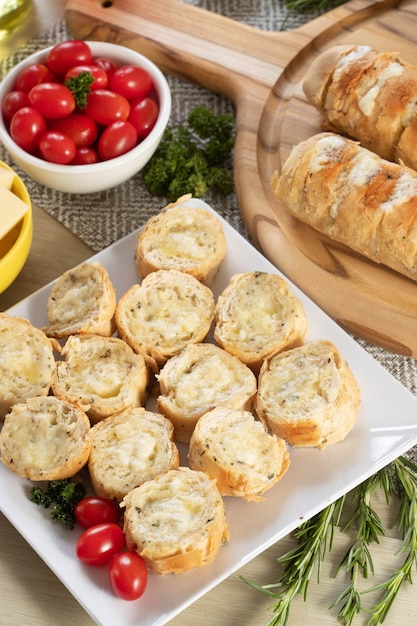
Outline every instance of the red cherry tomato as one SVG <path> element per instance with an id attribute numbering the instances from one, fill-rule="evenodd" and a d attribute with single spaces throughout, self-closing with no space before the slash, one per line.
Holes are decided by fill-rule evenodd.
<path id="1" fill-rule="evenodd" d="M 62 133 L 48 130 L 39 137 L 38 147 L 41 157 L 50 162 L 60 164 L 69 164 L 74 158 L 76 151 L 76 147 L 73 139 Z"/>
<path id="2" fill-rule="evenodd" d="M 16 112 L 11 121 L 10 132 L 12 139 L 23 149 L 30 153 L 36 152 L 39 138 L 46 129 L 46 122 L 42 115 L 35 109 L 31 107 L 23 107 Z"/>
<path id="3" fill-rule="evenodd" d="M 109 80 L 114 73 L 117 69 L 117 65 L 112 61 L 109 59 L 102 57 L 98 57 L 94 59 L 93 63 L 105 71 Z"/>
<path id="4" fill-rule="evenodd" d="M 33 64 L 23 69 L 19 75 L 15 85 L 15 89 L 23 91 L 27 93 L 37 84 L 44 82 L 49 82 L 53 81 L 53 76 L 49 69 L 43 64 Z"/>
<path id="5" fill-rule="evenodd" d="M 86 528 L 102 523 L 116 523 L 119 518 L 120 510 L 118 504 L 110 499 L 96 496 L 89 496 L 82 499 L 75 507 L 74 512 L 77 522 L 82 526 Z"/>
<path id="6" fill-rule="evenodd" d="M 115 594 L 119 597 L 125 600 L 130 601 L 136 600 L 142 596 L 146 588 L 148 579 L 148 572 L 145 561 L 140 556 L 135 553 L 130 551 L 120 553 L 113 557 L 110 563 L 109 573 L 111 586 Z"/>
<path id="7" fill-rule="evenodd" d="M 99 89 L 91 92 L 88 96 L 85 111 L 95 122 L 106 126 L 116 121 L 126 121 L 130 112 L 130 105 L 127 99 L 121 95 L 109 90 Z"/>
<path id="8" fill-rule="evenodd" d="M 112 76 L 110 80 L 110 88 L 115 92 L 120 94 L 129 100 L 145 97 L 150 91 L 153 85 L 152 79 L 149 73 L 143 68 L 132 65 L 126 65 L 117 69 Z"/>
<path id="9" fill-rule="evenodd" d="M 83 562 L 90 565 L 103 565 L 107 563 L 118 553 L 124 548 L 125 543 L 125 539 L 123 531 L 121 527 L 114 523 L 102 523 L 86 529 L 80 536 L 76 544 L 76 556 Z"/>
<path id="10" fill-rule="evenodd" d="M 68 40 L 57 44 L 48 52 L 45 64 L 52 73 L 62 76 L 66 74 L 71 67 L 81 64 L 92 64 L 92 53 L 90 48 L 86 42 L 79 40 Z"/>
<path id="11" fill-rule="evenodd" d="M 93 144 L 97 138 L 98 134 L 97 124 L 89 117 L 83 113 L 74 112 L 70 116 L 55 120 L 50 125 L 49 129 L 61 132 L 71 137 L 77 146 L 89 146 Z"/>
<path id="12" fill-rule="evenodd" d="M 74 77 L 81 73 L 89 72 L 94 79 L 90 86 L 91 90 L 99 89 L 103 89 L 107 87 L 108 81 L 108 77 L 106 73 L 103 69 L 96 65 L 90 64 L 86 64 L 82 65 L 77 65 L 73 67 L 66 73 L 65 80 Z"/>
<path id="13" fill-rule="evenodd" d="M 7 93 L 4 98 L 2 102 L 2 111 L 3 117 L 6 123 L 10 122 L 14 114 L 21 108 L 28 106 L 30 106 L 30 102 L 27 93 L 21 91 L 15 90 Z"/>
<path id="14" fill-rule="evenodd" d="M 108 160 L 119 156 L 131 150 L 137 144 L 137 133 L 133 125 L 127 121 L 116 121 L 105 128 L 98 142 L 98 149 L 99 155 L 102 160 Z"/>
<path id="15" fill-rule="evenodd" d="M 75 108 L 75 100 L 71 91 L 64 85 L 57 83 L 50 82 L 48 83 L 41 83 L 34 86 L 28 94 L 31 105 L 39 111 L 44 117 L 53 119 L 57 118 L 61 118 L 71 114 Z"/>
<path id="16" fill-rule="evenodd" d="M 90 147 L 78 146 L 76 149 L 76 153 L 72 162 L 71 161 L 71 165 L 84 165 L 91 164 L 99 162 L 99 158 L 97 152 Z"/>
<path id="17" fill-rule="evenodd" d="M 150 133 L 156 122 L 159 114 L 159 108 L 155 101 L 147 97 L 145 98 L 136 100 L 131 103 L 131 108 L 128 120 L 135 128 L 138 134 L 138 139 L 142 140 Z"/>

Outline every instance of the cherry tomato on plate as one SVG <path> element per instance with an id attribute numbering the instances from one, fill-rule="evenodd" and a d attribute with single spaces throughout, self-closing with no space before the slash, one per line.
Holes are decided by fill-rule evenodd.
<path id="1" fill-rule="evenodd" d="M 74 158 L 76 151 L 76 146 L 72 138 L 60 132 L 48 130 L 39 137 L 38 147 L 40 154 L 46 161 L 59 164 L 69 164 Z"/>
<path id="2" fill-rule="evenodd" d="M 106 127 L 100 137 L 98 144 L 98 150 L 100 158 L 104 160 L 115 158 L 131 150 L 137 144 L 137 132 L 133 125 L 127 121 L 116 121 Z"/>
<path id="3" fill-rule="evenodd" d="M 123 531 L 121 527 L 114 523 L 102 523 L 90 527 L 83 531 L 76 544 L 76 554 L 79 559 L 86 564 L 98 566 L 106 564 L 118 553 L 124 548 L 125 543 L 125 539 Z"/>
<path id="4" fill-rule="evenodd" d="M 10 129 L 11 136 L 18 146 L 30 153 L 37 151 L 39 137 L 43 134 L 47 127 L 45 119 L 37 110 L 32 107 L 23 107 L 16 112 L 11 120 Z"/>
<path id="5" fill-rule="evenodd" d="M 97 124 L 88 116 L 83 113 L 74 112 L 70 116 L 55 120 L 50 124 L 49 128 L 63 133 L 71 137 L 77 146 L 89 146 L 93 144 L 97 138 L 98 134 Z"/>
<path id="6" fill-rule="evenodd" d="M 18 90 L 14 90 L 7 93 L 3 99 L 2 104 L 2 111 L 3 117 L 6 123 L 10 122 L 14 114 L 21 108 L 28 106 L 30 106 L 30 102 L 27 93 Z"/>
<path id="7" fill-rule="evenodd" d="M 62 76 L 65 76 L 69 69 L 75 65 L 84 64 L 91 64 L 93 59 L 91 50 L 87 43 L 81 40 L 68 40 L 58 43 L 49 50 L 45 63 L 49 70 L 55 74 Z"/>
<path id="8" fill-rule="evenodd" d="M 142 596 L 146 588 L 148 580 L 148 571 L 145 562 L 142 557 L 131 551 L 126 551 L 118 554 L 113 557 L 110 563 L 109 572 L 110 582 L 114 593 L 122 599 L 129 601 L 136 600 Z"/>
<path id="9" fill-rule="evenodd" d="M 102 523 L 116 523 L 119 518 L 120 510 L 118 504 L 111 499 L 95 496 L 87 496 L 78 502 L 74 510 L 74 514 L 77 521 L 80 525 L 86 528 Z"/>
<path id="10" fill-rule="evenodd" d="M 151 76 L 144 68 L 132 65 L 126 65 L 117 69 L 112 76 L 110 80 L 110 86 L 111 90 L 122 95 L 129 100 L 145 97 L 150 91 L 152 89 L 153 83 Z"/>
<path id="11" fill-rule="evenodd" d="M 159 108 L 155 101 L 147 97 L 135 100 L 131 102 L 131 108 L 128 120 L 135 128 L 138 134 L 138 139 L 142 140 L 150 133 L 157 120 L 159 112 Z"/>
<path id="12" fill-rule="evenodd" d="M 70 115 L 74 110 L 76 105 L 74 97 L 72 93 L 66 86 L 59 83 L 50 82 L 48 83 L 40 83 L 34 86 L 28 94 L 31 105 L 39 111 L 44 117 L 53 119 L 60 118 Z"/>
<path id="13" fill-rule="evenodd" d="M 85 73 L 89 72 L 94 79 L 90 86 L 91 90 L 99 89 L 103 89 L 107 87 L 108 82 L 108 78 L 107 74 L 103 69 L 96 65 L 92 64 L 85 64 L 81 65 L 76 65 L 69 69 L 65 76 L 65 81 L 69 79 L 77 76 L 81 73 Z"/>
<path id="14" fill-rule="evenodd" d="M 43 64 L 32 64 L 22 70 L 18 77 L 14 89 L 23 91 L 27 93 L 37 84 L 44 82 L 53 82 L 53 76 L 49 69 Z"/>
<path id="15" fill-rule="evenodd" d="M 85 109 L 85 113 L 98 123 L 106 126 L 116 121 L 123 121 L 127 120 L 130 110 L 130 105 L 127 99 L 121 95 L 106 89 L 99 89 L 89 93 L 87 100 L 87 105 Z"/>

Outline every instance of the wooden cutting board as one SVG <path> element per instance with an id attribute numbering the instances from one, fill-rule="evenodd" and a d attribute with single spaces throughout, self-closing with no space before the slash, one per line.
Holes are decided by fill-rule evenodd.
<path id="1" fill-rule="evenodd" d="M 342 326 L 359 337 L 402 354 L 417 357 L 417 283 L 373 263 L 324 237 L 291 217 L 271 193 L 270 181 L 274 170 L 279 169 L 294 144 L 321 130 L 319 114 L 306 101 L 301 88 L 301 82 L 311 61 L 322 50 L 341 43 L 367 44 L 382 50 L 395 50 L 406 60 L 415 64 L 417 53 L 417 2 L 354 0 L 295 30 L 284 32 L 266 32 L 177 0 L 68 0 L 65 14 L 68 28 L 74 37 L 93 40 L 103 40 L 125 45 L 149 57 L 165 72 L 193 82 L 229 98 L 235 106 L 237 131 L 234 160 L 235 182 L 240 209 L 249 232 L 260 249 L 281 271 Z"/>

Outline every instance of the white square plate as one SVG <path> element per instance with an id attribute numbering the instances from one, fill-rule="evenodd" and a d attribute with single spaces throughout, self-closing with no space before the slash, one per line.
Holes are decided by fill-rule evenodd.
<path id="1" fill-rule="evenodd" d="M 320 309 L 292 284 L 293 292 L 302 300 L 309 322 L 308 340 L 321 338 L 333 341 L 348 361 L 361 388 L 362 402 L 356 425 L 344 441 L 325 449 L 290 449 L 291 467 L 281 481 L 265 494 L 265 500 L 259 504 L 226 497 L 226 512 L 231 538 L 211 565 L 179 575 L 150 576 L 148 587 L 143 597 L 136 602 L 125 602 L 116 598 L 110 589 L 106 568 L 87 567 L 76 560 L 74 548 L 79 531 L 69 531 L 50 521 L 48 512 L 30 502 L 29 496 L 31 485 L 0 465 L 1 511 L 54 572 L 96 622 L 103 626 L 162 626 L 209 590 L 316 513 L 412 447 L 417 443 L 417 399 L 369 355 Z M 213 288 L 216 297 L 227 284 L 234 273 L 257 270 L 277 273 L 277 269 L 222 219 L 228 245 L 227 257 Z M 133 256 L 138 230 L 93 257 L 107 268 L 119 298 L 138 278 Z M 9 310 L 10 314 L 27 318 L 37 326 L 47 325 L 46 304 L 51 286 L 48 285 Z M 209 208 L 203 201 L 193 200 L 194 205 Z"/>

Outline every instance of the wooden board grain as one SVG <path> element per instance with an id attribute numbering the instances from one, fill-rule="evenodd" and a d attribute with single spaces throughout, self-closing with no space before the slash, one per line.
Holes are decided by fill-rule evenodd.
<path id="1" fill-rule="evenodd" d="M 92 0 L 68 0 L 65 14 L 68 27 L 73 36 L 85 39 L 110 41 L 128 46 L 148 56 L 165 72 L 199 84 L 231 99 L 236 109 L 236 140 L 234 162 L 235 183 L 240 209 L 251 236 L 266 256 L 334 319 L 353 334 L 404 355 L 417 357 L 417 283 L 374 263 L 331 241 L 291 217 L 273 195 L 270 184 L 273 172 L 280 168 L 293 145 L 320 130 L 320 117 L 302 94 L 301 82 L 311 61 L 322 50 L 341 43 L 367 44 L 380 49 L 396 51 L 405 59 L 414 64 L 417 48 L 417 2 L 354 0 L 293 31 L 281 32 L 265 32 L 178 0 L 115 0 L 111 3 Z"/>

